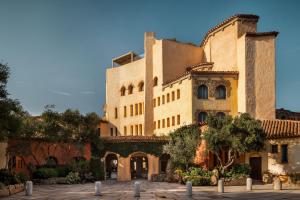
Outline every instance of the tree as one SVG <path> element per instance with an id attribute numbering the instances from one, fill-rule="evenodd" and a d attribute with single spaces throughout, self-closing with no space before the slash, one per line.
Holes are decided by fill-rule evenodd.
<path id="1" fill-rule="evenodd" d="M 248 113 L 244 113 L 239 116 L 232 118 L 231 116 L 219 117 L 213 114 L 209 114 L 207 121 L 208 127 L 203 133 L 203 139 L 206 141 L 207 151 L 211 152 L 215 155 L 218 160 L 218 170 L 222 176 L 228 168 L 233 164 L 239 154 L 254 151 L 260 151 L 264 146 L 265 139 L 265 135 L 261 126 L 261 122 L 252 118 Z M 227 155 L 227 162 L 221 159 L 220 152 L 225 151 Z"/>
<path id="2" fill-rule="evenodd" d="M 196 153 L 196 151 L 200 141 L 200 133 L 199 126 L 196 124 L 191 124 L 193 125 L 189 125 L 183 126 L 171 133 L 170 134 L 170 139 L 169 143 L 164 146 L 164 153 L 168 153 L 170 156 L 173 163 L 184 165 L 186 170 L 187 170 L 190 163 L 192 163 Z"/>
<path id="3" fill-rule="evenodd" d="M 24 113 L 21 106 L 18 101 L 10 98 L 6 88 L 8 80 L 10 73 L 8 65 L 0 63 L 0 141 L 4 141 L 10 138 L 14 137 L 18 134 L 21 127 L 22 117 Z"/>

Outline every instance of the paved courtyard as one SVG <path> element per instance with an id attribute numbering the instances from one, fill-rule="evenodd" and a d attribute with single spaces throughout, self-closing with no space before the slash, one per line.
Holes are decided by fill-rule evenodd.
<path id="1" fill-rule="evenodd" d="M 283 188 L 283 190 L 277 192 L 272 189 L 272 185 L 254 185 L 252 192 L 246 192 L 245 187 L 237 186 L 225 187 L 225 193 L 222 194 L 216 193 L 217 187 L 193 187 L 193 198 L 188 198 L 185 194 L 185 186 L 183 185 L 172 183 L 162 183 L 143 181 L 141 181 L 141 198 L 133 198 L 133 186 L 134 182 L 102 182 L 103 190 L 101 197 L 94 196 L 94 184 L 63 185 L 40 185 L 42 186 L 34 185 L 33 196 L 29 197 L 23 192 L 17 194 L 3 199 L 4 200 L 27 200 L 31 199 L 36 200 L 68 200 L 66 199 L 75 200 L 92 200 L 105 199 L 109 200 L 146 199 L 144 200 L 153 199 L 170 199 L 175 200 L 180 199 L 201 199 L 205 200 L 218 199 L 224 199 L 228 200 L 235 199 L 247 200 L 245 199 L 266 200 L 270 199 L 275 200 L 283 199 L 294 200 L 300 200 L 300 188 Z"/>

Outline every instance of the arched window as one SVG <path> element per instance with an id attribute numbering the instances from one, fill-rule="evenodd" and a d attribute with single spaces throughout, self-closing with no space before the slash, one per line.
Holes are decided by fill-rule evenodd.
<path id="1" fill-rule="evenodd" d="M 216 87 L 216 99 L 226 99 L 226 87 L 224 85 L 220 85 Z"/>
<path id="2" fill-rule="evenodd" d="M 145 82 L 141 81 L 138 86 L 139 90 L 139 92 L 144 91 L 144 83 Z"/>
<path id="3" fill-rule="evenodd" d="M 126 88 L 123 86 L 122 85 L 120 92 L 121 92 L 121 96 L 125 96 L 125 94 Z"/>
<path id="4" fill-rule="evenodd" d="M 158 78 L 156 77 L 154 77 L 153 82 L 153 86 L 157 86 L 158 84 Z"/>
<path id="5" fill-rule="evenodd" d="M 221 112 L 217 112 L 216 116 L 220 118 L 221 118 L 225 117 L 225 113 Z"/>
<path id="6" fill-rule="evenodd" d="M 133 92 L 133 85 L 131 83 L 128 87 L 128 94 L 132 94 Z"/>
<path id="7" fill-rule="evenodd" d="M 200 85 L 198 88 L 198 90 L 197 95 L 198 99 L 208 99 L 208 87 L 205 85 Z"/>
<path id="8" fill-rule="evenodd" d="M 198 114 L 198 122 L 205 122 L 207 117 L 207 113 L 205 112 L 201 112 L 199 113 Z"/>
<path id="9" fill-rule="evenodd" d="M 46 165 L 50 167 L 55 166 L 59 163 L 58 162 L 57 158 L 53 156 L 50 156 L 46 158 Z"/>

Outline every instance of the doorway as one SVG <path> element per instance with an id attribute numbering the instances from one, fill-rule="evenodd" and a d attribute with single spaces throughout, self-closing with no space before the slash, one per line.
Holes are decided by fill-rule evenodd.
<path id="1" fill-rule="evenodd" d="M 148 177 L 148 160 L 146 156 L 144 155 L 135 155 L 130 158 L 131 177 L 131 179 L 147 179 Z"/>
<path id="2" fill-rule="evenodd" d="M 114 154 L 108 154 L 105 159 L 106 173 L 106 179 L 117 179 L 118 165 L 118 159 L 116 155 Z"/>
<path id="3" fill-rule="evenodd" d="M 257 180 L 262 180 L 262 158 L 260 157 L 250 157 L 250 161 L 251 173 L 250 175 L 252 179 Z"/>

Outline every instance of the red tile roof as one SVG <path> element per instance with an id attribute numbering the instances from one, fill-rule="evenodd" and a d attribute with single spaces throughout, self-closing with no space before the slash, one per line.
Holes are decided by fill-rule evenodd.
<path id="1" fill-rule="evenodd" d="M 102 137 L 103 141 L 106 142 L 115 143 L 132 142 L 145 142 L 149 143 L 162 142 L 168 142 L 169 138 L 170 137 L 162 136 L 114 136 L 112 137 Z"/>
<path id="2" fill-rule="evenodd" d="M 292 137 L 300 137 L 300 121 L 286 120 L 263 120 L 262 122 L 262 126 L 266 134 L 268 139 L 291 138 Z"/>
<path id="3" fill-rule="evenodd" d="M 256 21 L 258 21 L 259 17 L 259 16 L 251 14 L 236 14 L 232 16 L 222 22 L 216 26 L 210 29 L 206 34 L 200 46 L 203 46 L 206 42 L 210 34 L 219 28 L 225 25 L 238 18 L 243 19 L 248 19 Z"/>

